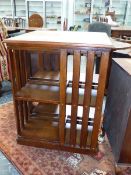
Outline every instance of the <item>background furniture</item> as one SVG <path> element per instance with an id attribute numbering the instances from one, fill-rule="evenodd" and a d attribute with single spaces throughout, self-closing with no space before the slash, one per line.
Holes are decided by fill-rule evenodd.
<path id="1" fill-rule="evenodd" d="M 81 30 L 82 29 L 86 28 L 87 24 L 90 24 L 88 23 L 92 22 L 91 8 L 92 8 L 92 1 L 90 0 L 86 1 L 82 0 L 81 1 L 77 0 L 73 1 L 75 2 L 71 1 L 74 3 L 74 7 L 72 12 L 73 14 L 73 23 L 74 25 L 78 25 L 81 26 Z"/>
<path id="2" fill-rule="evenodd" d="M 114 154 L 116 161 L 120 163 L 131 163 L 131 141 L 130 137 L 131 131 L 131 84 L 131 59 L 121 58 L 116 58 L 118 59 L 113 59 L 110 78 L 106 104 L 105 108 L 104 119 L 104 127 L 106 132 Z"/>
<path id="3" fill-rule="evenodd" d="M 85 153 L 98 151 L 97 150 L 99 130 L 101 126 L 102 108 L 106 77 L 109 58 L 109 55 L 112 45 L 107 35 L 102 33 L 74 32 L 42 31 L 37 31 L 33 32 L 27 33 L 18 37 L 10 38 L 6 40 L 10 55 L 10 59 L 12 71 L 12 76 L 14 104 L 16 113 L 17 129 L 17 143 L 40 147 L 44 147 L 69 151 Z M 37 55 L 37 61 L 44 53 L 57 52 L 60 54 L 60 71 L 56 71 L 44 69 L 44 61 L 37 67 L 37 71 L 32 71 L 32 64 L 31 62 L 32 52 Z M 101 53 L 101 63 L 99 76 L 97 78 L 97 85 L 93 83 L 94 73 L 94 63 L 97 52 Z M 85 55 L 86 63 L 85 73 L 81 74 L 81 56 Z M 68 57 L 69 53 L 72 57 L 72 65 L 73 71 L 69 73 L 67 67 L 69 66 L 68 61 Z"/>
<path id="4" fill-rule="evenodd" d="M 96 22 L 89 24 L 88 29 L 89 32 L 103 32 L 107 33 L 107 34 L 110 38 L 111 34 L 111 26 L 109 24 L 100 22 Z"/>
<path id="5" fill-rule="evenodd" d="M 43 27 L 44 21 L 43 23 L 43 18 L 38 14 L 32 14 L 29 18 L 29 22 L 28 20 L 29 24 L 28 23 L 29 27 Z"/>
<path id="6" fill-rule="evenodd" d="M 114 21 L 116 21 L 115 11 L 109 12 L 111 11 L 107 11 L 105 15 L 106 16 L 111 16 L 111 19 Z"/>
<path id="7" fill-rule="evenodd" d="M 131 26 L 122 26 L 118 27 L 111 27 L 111 31 L 112 37 L 121 38 L 124 36 L 129 36 L 130 38 L 131 34 Z"/>
<path id="8" fill-rule="evenodd" d="M 32 0 L 26 0 L 26 17 L 27 23 L 30 16 L 35 13 L 39 14 L 43 19 L 45 24 L 43 25 L 47 28 L 57 28 L 58 30 L 62 30 L 63 28 L 63 26 L 65 15 L 67 9 L 66 2 L 68 1 L 64 0 L 40 0 L 36 1 Z"/>
<path id="9" fill-rule="evenodd" d="M 66 0 L 35 0 L 37 1 L 31 0 L 1 0 L 0 11 L 0 17 L 8 17 L 6 16 L 13 18 L 20 17 L 26 20 L 26 25 L 27 27 L 29 16 L 30 16 L 34 13 L 37 13 L 42 16 L 45 22 L 45 27 L 50 28 L 57 28 L 58 30 L 62 30 L 63 28 L 64 18 L 68 19 L 68 30 L 70 26 L 78 25 L 82 25 L 81 30 L 87 30 L 87 29 L 89 22 L 97 22 L 100 17 L 104 16 L 108 9 L 110 9 L 110 13 L 111 12 L 115 11 L 116 21 L 120 26 L 122 25 L 131 26 L 131 1 L 129 0 L 112 0 L 110 4 L 109 5 L 105 5 L 104 1 L 100 0 L 80 0 L 82 1 L 76 0 L 70 0 L 72 1 Z"/>
<path id="10" fill-rule="evenodd" d="M 118 40 L 124 42 L 131 43 L 131 27 L 129 26 L 122 26 L 120 27 L 112 27 L 111 29 L 111 33 L 112 37 L 118 38 Z"/>
<path id="11" fill-rule="evenodd" d="M 6 46 L 3 42 L 3 36 L 1 30 L 0 33 L 0 90 L 1 88 L 3 79 L 4 80 L 10 80 L 10 76 L 9 65 L 8 55 Z"/>
<path id="12" fill-rule="evenodd" d="M 15 27 L 15 20 L 13 18 L 3 17 L 2 19 L 4 23 L 7 27 L 10 26 L 11 27 Z"/>
<path id="13" fill-rule="evenodd" d="M 20 17 L 15 18 L 17 17 L 14 18 L 10 17 L 3 17 L 2 19 L 4 23 L 7 27 L 17 27 L 24 28 L 25 26 L 25 19 L 24 19 Z"/>

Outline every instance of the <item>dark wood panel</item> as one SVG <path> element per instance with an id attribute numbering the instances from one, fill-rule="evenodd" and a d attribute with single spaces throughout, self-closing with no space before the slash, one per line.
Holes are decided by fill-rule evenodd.
<path id="1" fill-rule="evenodd" d="M 131 109 L 130 107 L 130 112 L 129 110 L 127 114 L 129 118 L 128 121 L 126 131 L 124 139 L 122 146 L 121 152 L 120 155 L 119 162 L 127 163 L 130 164 L 131 162 L 131 133 L 130 135 L 131 131 Z"/>
<path id="2" fill-rule="evenodd" d="M 104 117 L 104 127 L 105 129 L 111 145 L 113 153 L 117 162 L 122 163 L 131 163 L 131 152 L 130 147 L 131 149 L 130 135 L 131 129 L 130 131 L 131 125 L 131 121 L 130 117 L 131 117 L 130 113 L 131 107 L 131 75 L 130 75 L 128 70 L 129 64 L 131 65 L 131 63 L 130 59 L 125 60 L 125 62 L 127 61 L 128 66 L 125 65 L 125 63 L 123 65 L 121 59 L 114 59 L 113 62 L 111 72 L 107 97 L 107 100 L 105 108 Z"/>

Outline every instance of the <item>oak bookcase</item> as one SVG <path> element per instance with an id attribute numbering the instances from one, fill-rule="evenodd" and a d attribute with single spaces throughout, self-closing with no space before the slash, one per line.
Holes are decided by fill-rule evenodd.
<path id="1" fill-rule="evenodd" d="M 9 52 L 12 77 L 12 83 L 14 104 L 16 116 L 17 132 L 17 142 L 20 144 L 56 149 L 82 153 L 95 152 L 97 151 L 99 129 L 101 124 L 102 110 L 102 104 L 103 100 L 109 57 L 112 44 L 107 35 L 103 33 L 75 32 L 71 32 L 67 31 L 63 32 L 57 31 L 35 31 L 11 38 L 5 40 Z M 45 59 L 48 53 L 58 54 L 60 65 L 56 69 L 51 65 L 55 64 L 53 58 L 45 65 Z M 95 63 L 95 58 L 98 53 L 100 57 L 100 70 L 99 75 L 94 75 Z M 86 67 L 85 72 L 81 73 L 80 67 L 81 63 L 81 56 L 84 56 L 86 60 L 85 67 Z M 69 55 L 72 56 L 73 61 L 72 65 L 73 71 L 69 73 L 67 68 Z M 34 56 L 37 60 L 35 67 L 31 60 Z"/>

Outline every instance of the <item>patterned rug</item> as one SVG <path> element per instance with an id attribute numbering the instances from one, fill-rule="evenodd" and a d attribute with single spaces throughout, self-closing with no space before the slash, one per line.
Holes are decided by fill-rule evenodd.
<path id="1" fill-rule="evenodd" d="M 27 175 L 115 175 L 115 165 L 111 150 L 109 145 L 107 141 L 104 142 L 104 144 L 99 144 L 99 152 L 95 155 L 94 156 L 78 154 L 60 151 L 44 149 L 45 148 L 38 148 L 20 145 L 19 146 L 16 142 L 16 130 L 14 112 L 13 104 L 11 103 L 7 103 L 9 104 L 2 105 L 0 108 L 0 148 L 8 158 L 19 170 L 22 174 Z"/>

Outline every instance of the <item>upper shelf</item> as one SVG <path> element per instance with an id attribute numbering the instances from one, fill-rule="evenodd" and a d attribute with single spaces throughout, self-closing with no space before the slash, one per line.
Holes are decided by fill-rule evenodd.
<path id="1" fill-rule="evenodd" d="M 19 100 L 23 99 L 22 100 L 34 101 L 43 102 L 44 100 L 44 103 L 49 103 L 58 104 L 59 102 L 59 86 L 44 85 L 40 85 L 28 83 L 23 87 L 22 87 L 20 91 L 17 92 L 16 97 Z"/>

